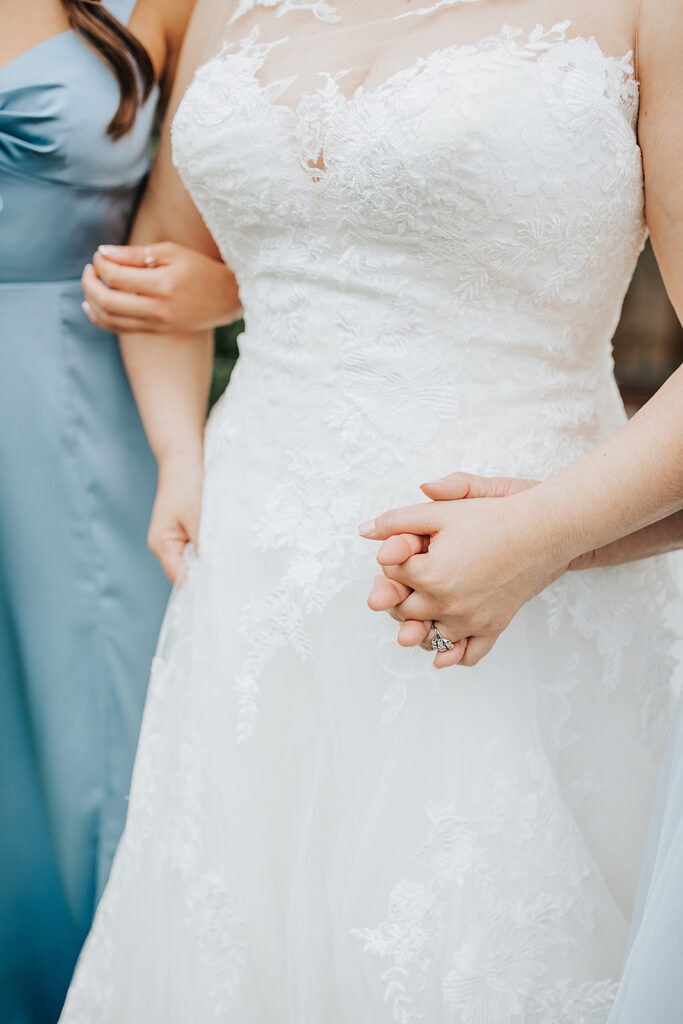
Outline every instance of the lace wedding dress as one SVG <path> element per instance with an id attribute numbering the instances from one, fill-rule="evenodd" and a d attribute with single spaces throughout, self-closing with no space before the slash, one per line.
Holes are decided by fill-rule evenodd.
<path id="1" fill-rule="evenodd" d="M 524 608 L 479 667 L 435 673 L 425 652 L 397 648 L 394 622 L 365 608 L 377 550 L 356 534 L 357 523 L 389 507 L 416 501 L 418 483 L 457 469 L 543 478 L 615 432 L 625 418 L 612 373 L 610 341 L 645 233 L 641 159 L 634 132 L 639 97 L 631 55 L 613 57 L 567 22 L 534 29 L 538 4 L 519 3 L 519 29 L 500 28 L 510 3 L 440 1 L 422 9 L 396 0 L 239 0 L 225 13 L 226 45 L 199 68 L 174 121 L 174 160 L 227 261 L 238 275 L 247 322 L 236 372 L 208 425 L 200 554 L 171 600 L 153 669 L 124 838 L 63 1012 L 62 1024 L 418 1024 L 594 1024 L 605 1021 L 615 992 L 670 700 L 674 639 L 663 614 L 674 583 L 665 559 L 567 575 Z"/>

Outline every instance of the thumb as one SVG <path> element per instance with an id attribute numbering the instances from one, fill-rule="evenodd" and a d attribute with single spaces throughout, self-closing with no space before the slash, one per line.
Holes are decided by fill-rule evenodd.
<path id="1" fill-rule="evenodd" d="M 537 481 L 528 480 L 505 477 L 486 477 L 460 472 L 456 472 L 440 480 L 422 484 L 421 488 L 425 495 L 435 501 L 469 498 L 481 498 L 504 497 L 519 493 L 536 485 Z"/>
<path id="2" fill-rule="evenodd" d="M 176 536 L 166 538 L 159 547 L 156 553 L 164 571 L 172 583 L 178 582 L 183 564 L 183 554 L 187 539 L 180 536 Z"/>
<path id="3" fill-rule="evenodd" d="M 198 553 L 199 545 L 199 531 L 200 519 L 199 508 L 191 510 L 193 511 L 188 515 L 184 524 L 187 536 L 186 542 L 191 543 L 196 553 Z"/>

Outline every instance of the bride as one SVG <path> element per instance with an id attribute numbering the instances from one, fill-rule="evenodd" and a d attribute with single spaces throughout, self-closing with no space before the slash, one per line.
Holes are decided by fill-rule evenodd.
<path id="1" fill-rule="evenodd" d="M 548 477 L 614 433 L 625 420 L 612 372 L 610 340 L 646 231 L 639 126 L 647 177 L 648 219 L 665 274 L 681 273 L 667 235 L 678 169 L 670 131 L 680 110 L 680 13 L 665 0 L 526 0 L 230 0 L 199 0 L 176 87 L 176 112 L 135 227 L 134 242 L 164 237 L 196 246 L 206 231 L 172 164 L 238 279 L 247 324 L 234 377 L 202 436 L 211 351 L 206 335 L 121 339 L 124 359 L 161 472 L 150 542 L 177 578 L 153 669 L 124 838 L 63 1012 L 62 1024 L 184 1024 L 214 1020 L 244 1024 L 573 1024 L 606 1021 L 619 974 L 660 751 L 669 720 L 674 638 L 664 616 L 674 581 L 663 559 L 568 574 L 524 606 L 487 658 L 469 670 L 435 673 L 425 652 L 398 648 L 391 619 L 372 616 L 364 604 L 373 555 L 355 528 L 371 514 L 414 501 L 418 483 L 457 469 L 539 479 Z M 204 477 L 199 552 L 181 557 L 203 457 Z"/>

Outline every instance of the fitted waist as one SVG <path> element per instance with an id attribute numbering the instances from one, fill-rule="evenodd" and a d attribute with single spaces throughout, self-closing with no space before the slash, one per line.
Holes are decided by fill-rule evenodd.
<path id="1" fill-rule="evenodd" d="M 131 218 L 140 188 L 138 184 L 113 189 L 101 190 L 36 179 L 28 179 L 0 167 L 0 283 L 55 281 L 77 279 L 100 243 L 124 243 L 129 231 Z"/>
<path id="2" fill-rule="evenodd" d="M 293 459 L 304 467 L 316 461 L 318 453 L 351 469 L 357 461 L 383 481 L 404 479 L 404 468 L 411 463 L 415 472 L 447 473 L 459 468 L 482 473 L 544 477 L 562 468 L 615 432 L 624 423 L 624 409 L 612 374 L 606 369 L 598 375 L 576 370 L 559 373 L 539 360 L 535 372 L 528 373 L 513 360 L 507 362 L 472 357 L 449 362 L 438 352 L 430 359 L 425 348 L 412 360 L 410 350 L 400 346 L 383 360 L 368 358 L 363 347 L 340 347 L 334 360 L 316 363 L 314 358 L 286 362 L 256 358 L 247 344 L 234 372 L 227 394 L 215 413 L 211 428 L 211 447 L 237 442 L 241 459 L 259 467 L 266 478 L 277 477 Z M 256 438 L 251 426 L 256 409 L 260 423 Z"/>

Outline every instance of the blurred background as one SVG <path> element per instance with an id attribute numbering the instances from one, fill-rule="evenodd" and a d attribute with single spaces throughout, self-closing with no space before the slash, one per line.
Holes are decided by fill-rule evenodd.
<path id="1" fill-rule="evenodd" d="M 622 318 L 614 342 L 616 375 L 627 409 L 631 414 L 649 399 L 665 380 L 683 361 L 683 330 L 670 303 L 660 277 L 655 258 L 648 243 L 639 262 L 624 306 Z M 211 399 L 212 404 L 225 389 L 238 354 L 237 337 L 244 325 L 239 322 L 217 332 L 215 365 Z"/>

